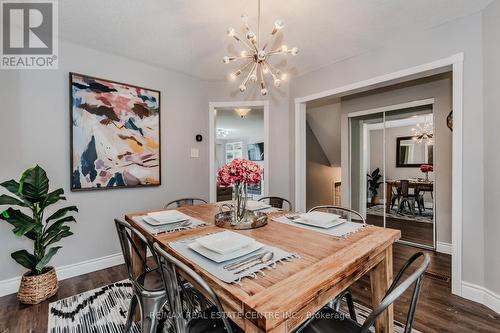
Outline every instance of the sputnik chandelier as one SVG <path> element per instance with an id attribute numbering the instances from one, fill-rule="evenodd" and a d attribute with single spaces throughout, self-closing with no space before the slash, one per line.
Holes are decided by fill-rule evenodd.
<path id="1" fill-rule="evenodd" d="M 230 79 L 234 81 L 244 73 L 244 78 L 239 87 L 240 92 L 245 92 L 248 82 L 255 82 L 260 81 L 260 90 L 262 95 L 267 95 L 268 91 L 266 87 L 266 83 L 265 76 L 271 76 L 275 87 L 280 87 L 282 81 L 287 78 L 287 74 L 282 72 L 268 62 L 270 57 L 276 55 L 297 55 L 298 51 L 298 47 L 289 48 L 285 45 L 270 51 L 266 50 L 272 40 L 284 26 L 283 21 L 276 20 L 268 40 L 262 46 L 260 43 L 260 0 L 258 0 L 258 16 L 257 33 L 250 29 L 248 22 L 248 16 L 244 14 L 241 17 L 245 32 L 245 38 L 238 37 L 234 28 L 227 28 L 227 34 L 230 38 L 234 38 L 237 42 L 242 44 L 248 49 L 241 51 L 240 56 L 224 56 L 222 61 L 226 64 L 236 61 L 244 61 L 245 63 L 238 69 L 230 74 Z"/>
<path id="2" fill-rule="evenodd" d="M 423 125 L 419 124 L 417 124 L 415 128 L 412 128 L 413 136 L 413 141 L 420 143 L 424 142 L 428 144 L 433 144 L 433 124 L 429 122 L 425 122 Z"/>

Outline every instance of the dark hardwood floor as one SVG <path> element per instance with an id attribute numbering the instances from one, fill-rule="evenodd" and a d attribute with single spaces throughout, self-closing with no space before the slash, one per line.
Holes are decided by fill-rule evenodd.
<path id="1" fill-rule="evenodd" d="M 413 221 L 405 219 L 400 219 L 388 216 L 386 219 L 387 227 L 400 230 L 402 235 L 401 239 L 415 243 L 429 246 L 433 247 L 433 224 L 424 222 Z M 383 218 L 382 216 L 367 214 L 367 223 L 378 226 L 383 226 Z"/>
<path id="2" fill-rule="evenodd" d="M 488 308 L 477 303 L 466 300 L 451 294 L 450 284 L 428 276 L 424 281 L 423 289 L 417 310 L 414 328 L 424 332 L 500 332 L 500 316 Z M 126 275 L 125 267 L 121 265 L 61 281 L 58 293 L 49 300 L 38 305 L 30 306 L 20 304 L 16 299 L 14 294 L 0 298 L 0 333 L 45 333 L 47 330 L 48 304 L 59 299 L 125 279 Z M 432 258 L 429 272 L 442 276 L 450 276 L 451 256 L 429 252 Z M 366 275 L 352 286 L 354 300 L 368 306 L 370 305 L 370 288 L 369 279 Z M 394 270 L 398 270 L 402 265 L 417 249 L 396 243 L 394 247 Z M 395 320 L 405 322 L 409 294 L 405 294 L 395 305 Z"/>

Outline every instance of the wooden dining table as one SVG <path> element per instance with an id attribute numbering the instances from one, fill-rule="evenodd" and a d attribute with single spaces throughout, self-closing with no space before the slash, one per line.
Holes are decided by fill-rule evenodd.
<path id="1" fill-rule="evenodd" d="M 393 262 L 392 245 L 401 235 L 399 230 L 369 226 L 345 238 L 336 237 L 274 221 L 271 213 L 265 226 L 258 229 L 235 231 L 255 239 L 260 242 L 297 254 L 300 257 L 284 263 L 278 263 L 274 269 L 265 270 L 265 276 L 259 275 L 257 279 L 245 278 L 238 284 L 223 282 L 186 258 L 178 254 L 171 248 L 170 243 L 175 241 L 202 236 L 223 230 L 214 225 L 214 216 L 220 209 L 214 204 L 179 207 L 175 209 L 192 217 L 204 221 L 208 225 L 192 229 L 152 235 L 134 221 L 133 216 L 143 215 L 149 212 L 138 212 L 125 215 L 125 219 L 151 241 L 159 243 L 163 249 L 195 270 L 213 289 L 220 299 L 225 311 L 235 323 L 248 333 L 267 332 L 279 333 L 292 332 L 330 301 L 364 275 L 370 273 L 372 306 L 378 305 L 393 279 Z M 393 333 L 393 310 L 391 305 L 379 318 L 376 323 L 376 332 Z M 138 256 L 132 259 L 133 270 L 137 275 L 142 273 L 143 265 Z M 140 250 L 146 253 L 145 245 Z"/>
<path id="2" fill-rule="evenodd" d="M 408 179 L 410 188 L 418 189 L 420 191 L 424 191 L 429 192 L 432 194 L 434 190 L 434 183 L 430 181 Z M 393 193 L 392 189 L 400 187 L 400 180 L 386 180 L 386 191 L 388 198 L 385 203 L 387 213 L 391 213 L 391 204 Z"/>

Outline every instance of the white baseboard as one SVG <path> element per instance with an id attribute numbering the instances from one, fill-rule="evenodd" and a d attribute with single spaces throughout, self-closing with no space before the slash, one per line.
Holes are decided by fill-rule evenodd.
<path id="1" fill-rule="evenodd" d="M 124 263 L 124 260 L 121 252 L 118 253 L 99 258 L 87 260 L 82 262 L 63 266 L 56 268 L 57 275 L 59 280 L 62 280 L 91 272 L 110 267 Z M 0 297 L 17 292 L 20 284 L 21 277 L 16 277 L 0 281 Z"/>
<path id="2" fill-rule="evenodd" d="M 488 307 L 494 311 L 500 314 L 500 296 L 489 290 L 481 286 L 476 285 L 468 282 L 462 281 L 462 297 L 466 298 L 473 301 L 480 303 Z"/>
<path id="3" fill-rule="evenodd" d="M 438 241 L 436 245 L 436 250 L 437 252 L 451 255 L 452 253 L 452 244 Z"/>

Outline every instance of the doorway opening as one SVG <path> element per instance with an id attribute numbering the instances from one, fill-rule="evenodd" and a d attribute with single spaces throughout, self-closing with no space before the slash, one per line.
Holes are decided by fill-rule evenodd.
<path id="1" fill-rule="evenodd" d="M 210 103 L 210 202 L 217 202 L 231 200 L 233 195 L 232 188 L 219 187 L 216 180 L 218 170 L 224 165 L 236 159 L 248 159 L 259 165 L 263 170 L 263 176 L 260 184 L 253 185 L 248 188 L 248 197 L 252 200 L 257 200 L 267 195 L 269 182 L 266 172 L 269 168 L 268 145 L 268 101 L 254 101 L 252 102 L 228 102 Z"/>

